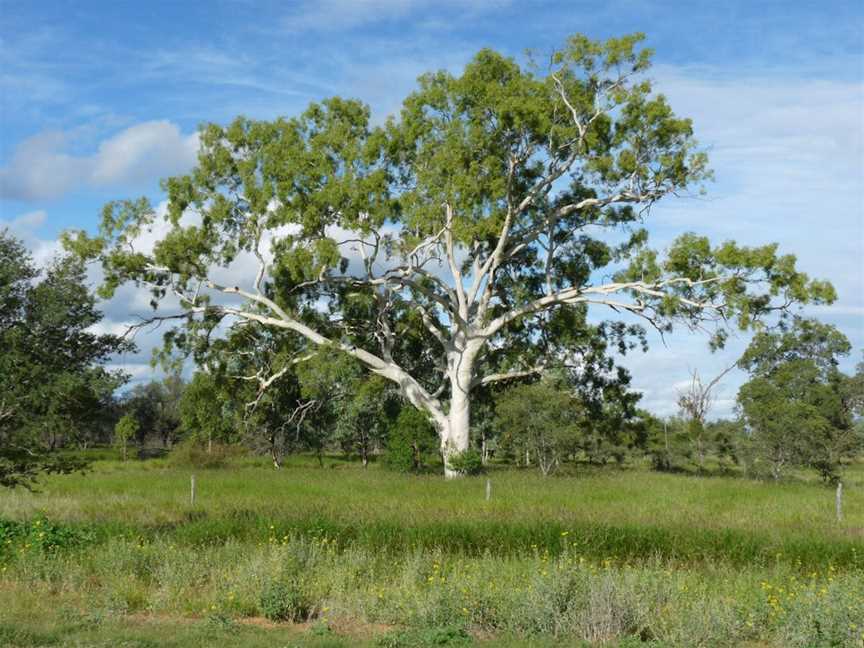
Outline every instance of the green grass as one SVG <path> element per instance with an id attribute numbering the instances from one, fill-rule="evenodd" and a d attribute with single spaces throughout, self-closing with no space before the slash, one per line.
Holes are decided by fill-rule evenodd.
<path id="1" fill-rule="evenodd" d="M 562 548 L 562 531 L 580 543 L 580 552 L 595 557 L 615 555 L 623 559 L 654 557 L 683 561 L 726 560 L 739 565 L 772 563 L 778 560 L 815 564 L 856 565 L 864 532 L 864 471 L 859 466 L 847 481 L 844 523 L 835 521 L 833 491 L 815 482 L 770 483 L 731 478 L 662 475 L 639 470 L 592 472 L 583 476 L 543 479 L 528 471 L 500 471 L 492 474 L 492 500 L 485 501 L 485 477 L 449 482 L 435 476 L 407 476 L 335 462 L 323 469 L 295 463 L 279 471 L 246 462 L 230 469 L 197 470 L 196 506 L 189 505 L 190 470 L 166 467 L 162 461 L 144 462 L 96 462 L 92 474 L 45 479 L 35 495 L 22 490 L 0 494 L 0 519 L 25 520 L 41 515 L 55 521 L 89 527 L 98 538 L 129 534 L 152 538 L 168 534 L 178 542 L 195 543 L 261 539 L 272 524 L 279 534 L 327 535 L 341 543 L 397 552 L 414 547 L 440 548 L 452 553 L 518 555 L 539 546 L 556 555 Z"/>
<path id="2" fill-rule="evenodd" d="M 0 646 L 62 645 L 71 636 L 81 645 L 211 645 L 235 635 L 237 645 L 431 645 L 485 638 L 495 645 L 566 645 L 629 642 L 659 646 L 693 645 L 862 646 L 864 626 L 864 465 L 847 470 L 844 523 L 835 521 L 833 491 L 812 480 L 771 483 L 734 478 L 663 475 L 638 469 L 594 471 L 544 479 L 532 471 L 493 470 L 491 502 L 485 500 L 486 477 L 447 482 L 436 476 L 409 477 L 328 458 L 323 469 L 310 458 L 294 458 L 281 472 L 253 459 L 236 459 L 228 468 L 192 471 L 157 460 L 138 462 L 96 461 L 91 474 L 45 478 L 38 492 L 0 492 Z M 278 591 L 303 601 L 303 624 L 248 625 L 267 613 L 264 594 L 280 583 Z M 189 476 L 196 475 L 196 504 L 189 504 Z M 41 606 L 38 616 L 18 612 Z"/>

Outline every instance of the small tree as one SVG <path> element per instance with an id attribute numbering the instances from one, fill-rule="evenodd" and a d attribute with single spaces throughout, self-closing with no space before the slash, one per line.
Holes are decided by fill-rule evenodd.
<path id="1" fill-rule="evenodd" d="M 419 472 L 424 466 L 427 457 L 437 449 L 437 436 L 434 428 L 428 419 L 420 411 L 409 405 L 402 408 L 389 433 L 386 458 L 386 463 L 390 466 L 403 472 Z"/>
<path id="2" fill-rule="evenodd" d="M 129 440 L 135 438 L 139 430 L 139 423 L 134 415 L 128 413 L 120 418 L 115 427 L 114 434 L 115 444 L 121 449 L 123 462 L 127 460 L 127 448 Z"/>
<path id="3" fill-rule="evenodd" d="M 693 445 L 698 462 L 699 470 L 704 472 L 705 464 L 705 458 L 710 446 L 706 424 L 707 416 L 715 400 L 715 390 L 721 379 L 736 366 L 733 364 L 707 383 L 703 382 L 697 370 L 692 370 L 690 383 L 686 389 L 679 391 L 678 404 L 681 412 L 687 419 L 687 432 Z"/>
<path id="4" fill-rule="evenodd" d="M 225 412 L 225 406 L 228 399 L 216 377 L 211 373 L 199 371 L 194 376 L 184 391 L 178 407 L 181 433 L 186 437 L 190 437 L 200 442 L 206 440 L 209 450 L 214 440 L 220 443 L 228 443 L 237 440 L 232 411 Z"/>
<path id="5" fill-rule="evenodd" d="M 851 347 L 845 336 L 833 326 L 806 319 L 796 319 L 791 327 L 781 331 L 757 334 L 738 364 L 751 373 L 751 380 L 739 388 L 738 403 L 752 437 L 753 451 L 768 464 L 772 475 L 776 480 L 791 464 L 814 467 L 826 481 L 836 481 L 841 462 L 855 455 L 860 449 L 861 440 L 854 427 L 851 400 L 847 397 L 850 378 L 838 371 L 838 358 L 849 353 Z"/>
<path id="6" fill-rule="evenodd" d="M 139 423 L 137 434 L 137 441 L 142 444 L 155 437 L 166 448 L 171 448 L 181 424 L 180 405 L 185 384 L 179 374 L 172 372 L 163 381 L 153 381 L 135 386 L 126 396 L 126 407 L 134 413 Z"/>
<path id="7" fill-rule="evenodd" d="M 545 477 L 557 468 L 563 456 L 575 450 L 581 437 L 579 422 L 582 412 L 581 405 L 568 389 L 555 380 L 546 379 L 539 382 L 515 387 L 507 391 L 497 403 L 497 423 L 502 429 L 505 442 L 520 454 L 527 453 L 536 458 L 537 465 Z"/>
<path id="8" fill-rule="evenodd" d="M 397 406 L 396 394 L 385 380 L 375 376 L 365 376 L 357 366 L 358 373 L 351 390 L 341 402 L 341 413 L 336 424 L 336 439 L 345 450 L 356 452 L 360 457 L 363 467 L 366 468 L 371 454 L 385 444 L 388 430 L 392 424 L 392 417 Z"/>

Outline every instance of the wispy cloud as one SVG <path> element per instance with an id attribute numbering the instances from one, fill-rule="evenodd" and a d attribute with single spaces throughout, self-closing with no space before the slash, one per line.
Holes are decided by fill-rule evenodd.
<path id="1" fill-rule="evenodd" d="M 61 131 L 48 131 L 24 140 L 16 149 L 8 165 L 0 170 L 0 197 L 18 200 L 37 200 L 54 199 L 83 186 L 100 187 L 129 185 L 149 181 L 190 169 L 196 158 L 198 146 L 198 134 L 183 135 L 177 125 L 166 121 L 152 121 L 132 126 L 101 142 L 94 154 L 77 156 L 67 152 L 70 142 L 68 134 Z"/>
<path id="2" fill-rule="evenodd" d="M 864 185 L 864 81 L 798 79 L 789 75 L 732 75 L 711 69 L 666 67 L 657 69 L 658 89 L 667 94 L 677 113 L 692 117 L 698 138 L 707 146 L 717 181 L 709 186 L 706 199 L 667 201 L 655 211 L 660 241 L 686 229 L 701 232 L 720 240 L 731 238 L 750 244 L 779 242 L 783 251 L 797 254 L 801 266 L 810 274 L 834 280 L 843 307 L 864 306 Z"/>

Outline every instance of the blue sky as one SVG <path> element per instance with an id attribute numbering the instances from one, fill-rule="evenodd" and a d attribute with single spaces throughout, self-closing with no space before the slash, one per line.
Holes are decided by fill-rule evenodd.
<path id="1" fill-rule="evenodd" d="M 576 31 L 598 39 L 641 30 L 656 53 L 652 77 L 679 113 L 693 118 L 697 135 L 709 150 L 717 180 L 709 186 L 707 199 L 666 202 L 654 210 L 649 226 L 658 246 L 686 229 L 754 245 L 778 240 L 784 251 L 795 252 L 807 273 L 834 281 L 840 296 L 837 305 L 811 312 L 841 328 L 857 348 L 845 368 L 860 360 L 864 337 L 864 5 L 859 2 L 744 1 L 740 2 L 576 1 L 320 0 L 316 2 L 257 2 L 250 0 L 170 2 L 18 2 L 0 0 L 0 226 L 9 226 L 42 260 L 56 251 L 56 235 L 66 227 L 96 228 L 100 206 L 108 200 L 145 194 L 159 203 L 158 178 L 188 170 L 194 161 L 196 125 L 208 121 L 224 122 L 239 114 L 260 118 L 295 114 L 311 101 L 335 94 L 360 98 L 371 105 L 377 120 L 395 112 L 421 72 L 442 68 L 456 72 L 482 46 L 520 57 L 527 48 L 546 53 Z M 733 362 L 747 338 L 735 339 L 727 352 L 711 356 L 700 338 L 679 333 L 662 344 L 655 338 L 651 353 L 625 359 L 649 407 L 665 414 L 674 411 L 675 389 L 695 367 L 708 375 Z M 130 297 L 105 304 L 107 326 L 123 323 L 140 304 Z M 723 384 L 716 414 L 729 413 L 741 375 L 732 374 Z M 139 379 L 148 379 L 146 338 L 141 356 L 119 361 Z"/>

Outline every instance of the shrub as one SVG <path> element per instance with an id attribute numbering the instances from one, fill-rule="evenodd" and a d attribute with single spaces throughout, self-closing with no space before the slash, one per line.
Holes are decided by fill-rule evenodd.
<path id="1" fill-rule="evenodd" d="M 469 448 L 462 452 L 450 456 L 448 462 L 451 469 L 463 475 L 477 475 L 482 474 L 485 470 L 481 455 L 477 450 Z"/>
<path id="2" fill-rule="evenodd" d="M 446 626 L 444 627 L 436 627 L 394 631 L 379 637 L 376 644 L 381 648 L 417 648 L 431 646 L 462 646 L 472 644 L 471 638 L 467 631 L 461 626 Z"/>
<path id="3" fill-rule="evenodd" d="M 215 443 L 209 448 L 192 439 L 187 439 L 174 447 L 168 456 L 168 463 L 173 466 L 180 467 L 190 467 L 208 469 L 224 467 L 230 458 L 241 456 L 245 450 L 239 446 Z"/>
<path id="4" fill-rule="evenodd" d="M 425 461 L 429 454 L 436 450 L 438 439 L 433 426 L 425 415 L 413 407 L 407 406 L 402 409 L 390 431 L 385 463 L 390 467 L 401 472 L 419 472 L 424 466 Z"/>
<path id="5" fill-rule="evenodd" d="M 314 608 L 311 598 L 305 590 L 301 581 L 295 577 L 290 579 L 276 580 L 266 585 L 260 597 L 260 607 L 265 618 L 272 621 L 283 621 L 300 622 L 309 620 L 313 616 Z"/>
<path id="6" fill-rule="evenodd" d="M 14 546 L 23 545 L 42 552 L 50 552 L 72 550 L 91 544 L 94 540 L 94 534 L 88 529 L 56 523 L 41 516 L 31 521 L 16 521 L 0 519 L 0 556 L 4 552 L 9 553 Z"/>

